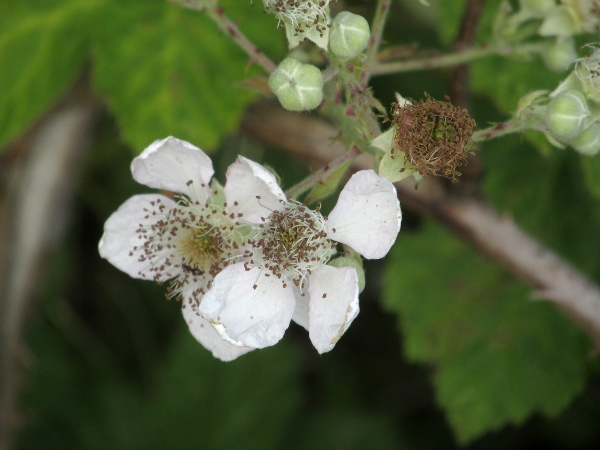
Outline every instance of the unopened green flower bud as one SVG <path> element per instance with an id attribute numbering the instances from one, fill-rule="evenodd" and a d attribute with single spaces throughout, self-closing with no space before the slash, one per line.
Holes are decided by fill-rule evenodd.
<path id="1" fill-rule="evenodd" d="M 370 32 L 369 25 L 365 18 L 359 15 L 345 11 L 340 13 L 334 18 L 330 32 L 329 48 L 337 56 L 344 59 L 350 59 L 359 55 L 367 46 L 370 36 Z"/>
<path id="2" fill-rule="evenodd" d="M 571 89 L 560 93 L 553 98 L 547 106 L 544 116 L 544 122 L 548 128 L 550 133 L 558 140 L 567 141 L 573 140 L 580 134 L 584 127 L 585 120 L 590 114 L 590 112 L 584 95 L 578 90 Z"/>
<path id="3" fill-rule="evenodd" d="M 600 150 L 600 124 L 596 122 L 581 132 L 580 135 L 571 142 L 572 147 L 577 151 L 585 155 L 591 156 L 597 154 Z"/>
<path id="4" fill-rule="evenodd" d="M 285 58 L 271 75 L 268 82 L 269 86 L 284 108 L 291 111 L 301 111 L 314 109 L 322 103 L 324 81 L 321 71 L 315 66 L 308 64 L 304 64 L 293 58 Z"/>
<path id="5" fill-rule="evenodd" d="M 564 38 L 559 38 L 549 44 L 546 50 L 541 53 L 541 55 L 546 66 L 551 70 L 557 72 L 565 72 L 568 67 L 577 57 L 574 39 L 572 37 Z"/>

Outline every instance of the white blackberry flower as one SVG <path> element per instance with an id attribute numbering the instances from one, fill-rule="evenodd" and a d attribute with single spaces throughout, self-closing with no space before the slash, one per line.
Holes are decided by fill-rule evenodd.
<path id="1" fill-rule="evenodd" d="M 200 312 L 215 328 L 224 339 L 235 345 L 261 348 L 273 345 L 280 340 L 292 319 L 307 329 L 313 345 L 321 353 L 331 350 L 359 312 L 358 297 L 358 277 L 355 267 L 332 267 L 326 263 L 335 254 L 337 242 L 345 244 L 368 259 L 377 259 L 385 256 L 393 244 L 400 229 L 401 213 L 394 185 L 371 170 L 355 173 L 342 191 L 337 204 L 327 218 L 322 215 L 319 208 L 312 210 L 297 202 L 277 198 L 271 194 L 258 196 L 261 203 L 270 205 L 276 200 L 279 204 L 254 227 L 244 261 L 229 265 L 218 274 L 200 306 Z"/>
<path id="2" fill-rule="evenodd" d="M 133 161 L 131 167 L 134 180 L 147 186 L 175 193 L 174 199 L 161 194 L 136 195 L 127 200 L 105 223 L 104 234 L 99 244 L 99 253 L 115 266 L 134 278 L 149 279 L 161 283 L 168 280 L 167 297 L 181 300 L 186 320 L 194 336 L 218 358 L 230 360 L 252 349 L 236 347 L 224 342 L 210 325 L 196 312 L 204 294 L 209 290 L 216 275 L 230 265 L 240 261 L 244 250 L 245 236 L 250 230 L 245 220 L 254 220 L 270 211 L 268 202 L 259 203 L 254 196 L 249 196 L 247 189 L 267 193 L 275 198 L 285 197 L 277 185 L 273 176 L 259 165 L 241 157 L 228 168 L 226 185 L 223 189 L 216 181 L 210 182 L 214 172 L 210 158 L 200 149 L 185 141 L 171 137 L 155 142 Z M 279 204 L 275 200 L 271 206 Z"/>

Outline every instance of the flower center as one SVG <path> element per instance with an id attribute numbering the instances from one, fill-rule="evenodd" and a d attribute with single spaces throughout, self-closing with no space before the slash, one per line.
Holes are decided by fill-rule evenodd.
<path id="1" fill-rule="evenodd" d="M 215 276 L 228 265 L 238 260 L 241 235 L 238 230 L 242 225 L 226 212 L 227 205 L 210 203 L 202 205 L 186 197 L 182 197 L 178 205 L 168 210 L 159 199 L 151 203 L 152 208 L 147 211 L 146 219 L 155 218 L 154 222 L 149 225 L 141 225 L 137 232 L 142 244 L 143 254 L 139 257 L 139 261 L 148 261 L 148 267 L 139 274 L 146 279 L 150 275 L 156 282 L 171 278 L 170 285 L 167 290 L 167 298 L 187 299 L 194 307 L 210 287 Z"/>
<path id="2" fill-rule="evenodd" d="M 291 280 L 297 287 L 304 288 L 304 277 L 314 269 L 327 262 L 335 252 L 335 243 L 328 238 L 325 218 L 320 214 L 320 207 L 312 211 L 304 205 L 291 201 L 281 210 L 272 212 L 264 223 L 258 226 L 249 242 L 255 250 L 251 255 L 250 264 L 255 264 L 267 271 L 266 276 L 274 275 L 280 279 L 287 288 L 287 281 Z"/>
<path id="3" fill-rule="evenodd" d="M 218 257 L 221 253 L 220 248 L 223 242 L 223 238 L 219 230 L 207 223 L 202 223 L 183 230 L 178 237 L 177 247 L 181 257 L 181 261 L 188 267 L 195 269 L 204 270 L 211 266 L 214 259 Z"/>

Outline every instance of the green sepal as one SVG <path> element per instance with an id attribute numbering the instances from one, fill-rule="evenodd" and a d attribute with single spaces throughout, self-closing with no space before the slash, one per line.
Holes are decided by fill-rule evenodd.
<path id="1" fill-rule="evenodd" d="M 335 192 L 339 184 L 341 179 L 351 165 L 352 161 L 349 161 L 332 171 L 326 176 L 309 192 L 304 201 L 307 205 L 323 199 Z"/>
<path id="2" fill-rule="evenodd" d="M 386 153 L 382 158 L 379 167 L 379 175 L 387 179 L 392 183 L 403 180 L 414 174 L 417 171 L 409 165 L 406 161 L 404 152 L 398 152 L 396 153 Z"/>
<path id="3" fill-rule="evenodd" d="M 391 152 L 396 129 L 393 125 L 386 131 L 382 133 L 370 142 L 370 146 L 378 149 L 386 153 Z"/>
<path id="4" fill-rule="evenodd" d="M 215 205 L 223 206 L 226 201 L 226 198 L 224 193 L 224 189 L 220 182 L 213 178 L 210 184 L 210 192 L 209 203 Z"/>
<path id="5" fill-rule="evenodd" d="M 329 261 L 328 265 L 339 268 L 346 267 L 350 267 L 355 269 L 357 273 L 359 289 L 359 293 L 363 292 L 365 285 L 365 274 L 363 265 L 361 257 L 357 253 L 352 251 L 330 261 Z"/>

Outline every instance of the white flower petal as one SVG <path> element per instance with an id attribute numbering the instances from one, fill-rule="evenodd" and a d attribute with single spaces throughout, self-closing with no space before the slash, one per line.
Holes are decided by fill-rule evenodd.
<path id="1" fill-rule="evenodd" d="M 158 281 L 163 281 L 178 274 L 176 273 L 149 271 L 152 266 L 160 266 L 164 263 L 164 259 L 150 261 L 144 257 L 143 243 L 138 232 L 140 226 L 150 226 L 156 222 L 157 218 L 151 215 L 147 217 L 150 211 L 157 209 L 150 203 L 158 200 L 169 209 L 177 205 L 174 201 L 160 194 L 145 194 L 131 197 L 114 212 L 107 220 L 104 227 L 104 233 L 99 243 L 99 254 L 106 259 L 116 267 L 134 278 L 154 279 L 155 274 L 159 276 Z"/>
<path id="2" fill-rule="evenodd" d="M 133 178 L 138 182 L 152 188 L 162 189 L 184 194 L 189 194 L 191 189 L 196 195 L 191 196 L 203 204 L 208 196 L 210 180 L 214 172 L 211 160 L 202 150 L 188 142 L 171 137 L 161 140 L 155 141 L 133 160 L 131 167 Z M 186 185 L 190 180 L 194 182 L 192 186 Z"/>
<path id="3" fill-rule="evenodd" d="M 224 339 L 235 345 L 244 345 L 256 348 L 262 348 L 273 345 L 279 341 L 288 327 L 295 307 L 294 291 L 290 288 L 284 288 L 281 280 L 273 276 L 267 277 L 257 268 L 246 271 L 243 263 L 237 263 L 227 267 L 215 277 L 212 287 L 204 297 L 199 308 L 200 313 L 208 320 Z"/>
<path id="4" fill-rule="evenodd" d="M 188 304 L 182 309 L 184 318 L 189 327 L 191 333 L 197 341 L 201 343 L 204 347 L 212 352 L 213 356 L 223 361 L 230 361 L 255 349 L 248 347 L 243 347 L 235 346 L 225 341 L 210 324 L 206 319 L 201 316 Z"/>
<path id="5" fill-rule="evenodd" d="M 309 310 L 309 336 L 315 348 L 321 353 L 330 351 L 350 325 L 359 312 L 358 295 L 358 280 L 355 268 L 346 267 L 340 268 L 324 265 L 314 270 L 309 277 L 309 285 L 308 290 L 310 295 Z"/>
<path id="6" fill-rule="evenodd" d="M 395 187 L 386 179 L 377 175 L 373 170 L 362 170 L 353 175 L 341 192 L 337 204 L 328 216 L 329 238 L 344 243 L 368 259 L 378 259 L 384 257 L 394 243 L 400 229 L 401 219 L 401 211 Z"/>
<path id="7" fill-rule="evenodd" d="M 296 304 L 292 320 L 296 323 L 304 328 L 308 331 L 309 329 L 309 295 L 301 296 L 298 289 L 293 285 L 294 290 L 298 292 L 295 292 Z"/>
<path id="8" fill-rule="evenodd" d="M 243 213 L 243 218 L 251 222 L 260 222 L 261 217 L 268 217 L 273 210 L 281 209 L 282 203 L 288 200 L 279 186 L 274 175 L 261 165 L 239 155 L 237 160 L 227 169 L 227 181 L 224 189 L 230 210 L 236 214 Z M 234 205 L 235 200 L 238 204 Z"/>

